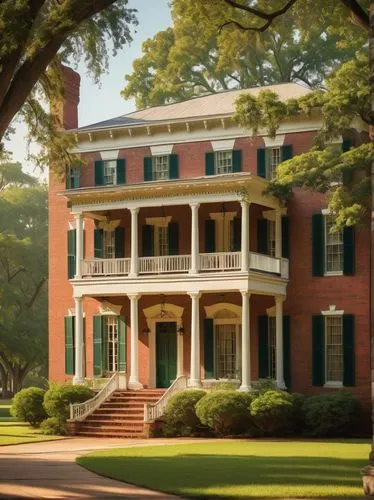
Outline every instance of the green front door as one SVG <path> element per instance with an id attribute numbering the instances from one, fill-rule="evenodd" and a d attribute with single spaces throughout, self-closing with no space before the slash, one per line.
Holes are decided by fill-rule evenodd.
<path id="1" fill-rule="evenodd" d="M 167 388 L 176 377 L 177 345 L 176 322 L 161 322 L 156 324 L 156 384 L 158 388 Z"/>

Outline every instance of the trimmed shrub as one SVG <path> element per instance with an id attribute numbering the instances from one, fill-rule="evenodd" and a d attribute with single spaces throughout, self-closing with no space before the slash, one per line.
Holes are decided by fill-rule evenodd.
<path id="1" fill-rule="evenodd" d="M 196 403 L 207 394 L 202 390 L 186 390 L 176 395 L 170 399 L 162 419 L 163 421 L 163 433 L 167 436 L 192 436 L 201 434 L 203 431 L 203 427 L 200 421 L 196 415 Z"/>
<path id="2" fill-rule="evenodd" d="M 274 391 L 278 390 L 277 387 L 277 382 L 270 378 L 265 378 L 258 381 L 256 381 L 252 382 L 251 387 L 252 385 L 252 394 L 256 396 L 255 397 L 268 391 Z"/>
<path id="3" fill-rule="evenodd" d="M 70 416 L 70 404 L 79 403 L 83 402 L 93 397 L 94 392 L 86 386 L 82 385 L 77 385 L 75 386 L 70 383 L 66 383 L 62 384 L 51 384 L 49 390 L 45 393 L 44 402 L 44 407 L 49 417 L 55 417 L 64 423 Z"/>
<path id="4" fill-rule="evenodd" d="M 308 397 L 303 404 L 303 410 L 305 418 L 306 429 L 306 433 L 312 436 L 330 437 L 331 436 L 351 436 L 354 432 L 355 424 L 359 411 L 359 403 L 353 395 L 347 392 L 340 392 Z"/>
<path id="5" fill-rule="evenodd" d="M 196 414 L 202 424 L 208 426 L 216 434 L 221 436 L 239 434 L 248 432 L 250 428 L 250 416 L 249 407 L 252 398 L 250 394 L 233 391 L 217 391 L 205 395 L 196 405 Z"/>
<path id="6" fill-rule="evenodd" d="M 292 423 L 294 411 L 294 397 L 290 394 L 286 392 L 278 390 L 268 390 L 260 395 L 251 402 L 250 407 L 250 412 L 256 426 L 263 432 L 268 435 L 271 434 L 283 433 L 292 426 Z"/>
<path id="7" fill-rule="evenodd" d="M 66 422 L 65 422 L 61 420 L 56 417 L 50 417 L 48 418 L 42 422 L 40 428 L 42 433 L 46 435 L 66 435 L 67 433 L 67 429 Z"/>
<path id="8" fill-rule="evenodd" d="M 13 398 L 10 413 L 15 417 L 23 421 L 30 423 L 33 427 L 38 427 L 42 421 L 47 417 L 46 412 L 43 406 L 43 401 L 45 393 L 43 389 L 36 387 L 29 387 L 18 392 Z"/>

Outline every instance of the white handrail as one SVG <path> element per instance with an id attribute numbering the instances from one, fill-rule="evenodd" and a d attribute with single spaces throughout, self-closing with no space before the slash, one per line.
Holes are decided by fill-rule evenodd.
<path id="1" fill-rule="evenodd" d="M 254 252 L 250 252 L 250 269 L 265 272 L 271 273 L 280 274 L 280 259 L 267 255 Z"/>
<path id="2" fill-rule="evenodd" d="M 114 258 L 112 259 L 84 259 L 82 262 L 82 276 L 90 276 L 121 275 L 125 275 L 129 274 L 130 268 L 130 258 Z"/>
<path id="3" fill-rule="evenodd" d="M 241 265 L 241 252 L 218 252 L 214 253 L 206 253 L 200 254 L 200 269 L 203 271 L 214 271 L 231 270 L 240 269 Z"/>
<path id="4" fill-rule="evenodd" d="M 180 392 L 184 391 L 187 387 L 188 376 L 181 376 L 177 378 L 159 400 L 155 403 L 145 403 L 144 408 L 144 422 L 149 423 L 153 422 L 162 416 L 171 397 Z"/>
<path id="5" fill-rule="evenodd" d="M 171 255 L 169 256 L 143 257 L 139 257 L 139 274 L 157 274 L 162 273 L 185 272 L 187 273 L 189 271 L 191 262 L 191 255 Z"/>
<path id="6" fill-rule="evenodd" d="M 126 389 L 126 384 L 125 373 L 115 372 L 104 387 L 92 398 L 82 403 L 70 404 L 70 419 L 76 421 L 80 421 L 84 419 L 100 406 L 115 390 L 122 389 Z"/>

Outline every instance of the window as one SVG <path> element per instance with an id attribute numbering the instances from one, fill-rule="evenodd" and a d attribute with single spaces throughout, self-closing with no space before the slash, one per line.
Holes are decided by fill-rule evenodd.
<path id="1" fill-rule="evenodd" d="M 342 316 L 337 315 L 335 316 L 325 316 L 325 331 L 326 353 L 326 371 L 325 369 L 326 377 L 326 383 L 341 383 L 343 379 L 343 351 Z"/>
<path id="2" fill-rule="evenodd" d="M 103 258 L 108 259 L 115 258 L 115 232 L 113 231 L 108 231 L 104 230 L 103 233 L 104 244 L 103 251 Z"/>
<path id="3" fill-rule="evenodd" d="M 274 257 L 275 257 L 276 253 L 276 226 L 275 221 L 268 221 L 267 227 L 268 231 L 268 240 L 267 244 L 268 252 L 269 256 Z"/>
<path id="4" fill-rule="evenodd" d="M 109 161 L 104 161 L 104 185 L 115 185 L 116 183 L 116 179 L 117 161 L 115 160 L 107 160 Z"/>
<path id="5" fill-rule="evenodd" d="M 169 245 L 168 230 L 168 226 L 160 226 L 155 229 L 158 230 L 158 243 L 156 240 L 156 253 L 161 256 L 169 255 Z"/>
<path id="6" fill-rule="evenodd" d="M 275 148 L 269 148 L 267 151 L 268 167 L 267 178 L 270 180 L 274 178 L 276 171 L 277 166 L 281 163 L 281 149 L 282 148 L 279 147 Z"/>
<path id="7" fill-rule="evenodd" d="M 80 186 L 80 170 L 76 168 L 70 168 L 68 174 L 67 185 L 67 189 L 72 189 L 79 188 Z"/>
<path id="8" fill-rule="evenodd" d="M 109 315 L 104 317 L 104 333 L 106 341 L 106 365 L 109 372 L 114 372 L 118 370 L 118 317 L 113 315 Z"/>
<path id="9" fill-rule="evenodd" d="M 341 273 L 343 270 L 343 231 L 332 231 L 332 227 L 334 223 L 332 217 L 327 215 L 324 219 L 325 221 L 325 273 Z"/>
<path id="10" fill-rule="evenodd" d="M 269 358 L 269 375 L 271 379 L 276 379 L 276 317 L 272 316 L 268 318 L 268 336 L 269 354 L 268 352 Z"/>
<path id="11" fill-rule="evenodd" d="M 215 327 L 215 339 L 216 361 L 215 372 L 216 370 L 216 378 L 227 378 L 231 379 L 236 378 L 236 336 L 237 326 L 234 324 L 217 324 Z"/>
<path id="12" fill-rule="evenodd" d="M 215 152 L 215 166 L 216 174 L 220 174 L 231 173 L 233 170 L 233 157 L 232 150 L 228 151 L 219 151 Z"/>
<path id="13" fill-rule="evenodd" d="M 153 156 L 152 159 L 153 180 L 165 180 L 169 179 L 169 157 L 168 155 L 165 155 L 161 156 Z"/>

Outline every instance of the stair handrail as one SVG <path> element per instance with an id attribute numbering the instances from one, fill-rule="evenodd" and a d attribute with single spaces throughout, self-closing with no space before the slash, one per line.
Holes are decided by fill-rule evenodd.
<path id="1" fill-rule="evenodd" d="M 82 403 L 70 404 L 70 420 L 77 421 L 83 420 L 94 411 L 116 390 L 120 389 L 120 382 L 121 378 L 125 374 L 116 371 L 108 381 L 96 395 L 90 399 Z"/>
<path id="2" fill-rule="evenodd" d="M 144 423 L 151 423 L 162 416 L 171 397 L 175 395 L 176 393 L 184 391 L 187 387 L 188 377 L 183 375 L 176 378 L 172 384 L 162 396 L 156 403 L 148 403 L 150 402 L 144 404 Z"/>

